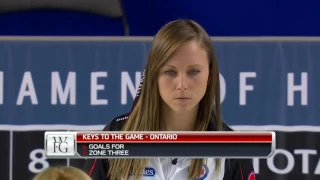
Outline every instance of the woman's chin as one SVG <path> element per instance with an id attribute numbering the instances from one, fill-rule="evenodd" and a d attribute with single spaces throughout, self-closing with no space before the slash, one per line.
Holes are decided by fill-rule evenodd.
<path id="1" fill-rule="evenodd" d="M 175 107 L 174 106 L 173 111 L 180 114 L 183 113 L 188 113 L 189 112 L 194 108 L 190 106 L 178 106 L 180 107 Z"/>

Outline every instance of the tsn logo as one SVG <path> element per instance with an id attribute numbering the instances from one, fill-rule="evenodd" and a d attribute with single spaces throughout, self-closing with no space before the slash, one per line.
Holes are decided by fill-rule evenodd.
<path id="1" fill-rule="evenodd" d="M 76 133 L 74 132 L 45 132 L 45 153 L 47 157 L 52 157 L 59 156 L 57 157 L 66 156 L 74 156 L 76 153 Z"/>

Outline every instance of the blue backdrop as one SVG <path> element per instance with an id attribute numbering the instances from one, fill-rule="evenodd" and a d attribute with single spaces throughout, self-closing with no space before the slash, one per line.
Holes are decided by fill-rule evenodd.
<path id="1" fill-rule="evenodd" d="M 0 45 L 0 114 L 1 124 L 21 125 L 34 124 L 63 124 L 86 125 L 100 125 L 105 124 L 118 115 L 129 111 L 137 88 L 150 46 L 150 40 L 118 41 L 107 40 L 103 41 L 19 41 L 1 40 Z M 265 42 L 219 41 L 215 43 L 215 47 L 221 72 L 223 115 L 226 122 L 231 125 L 320 125 L 320 113 L 319 109 L 320 95 L 318 90 L 320 86 L 320 74 L 318 70 L 320 66 L 320 42 L 289 42 L 281 41 Z"/>

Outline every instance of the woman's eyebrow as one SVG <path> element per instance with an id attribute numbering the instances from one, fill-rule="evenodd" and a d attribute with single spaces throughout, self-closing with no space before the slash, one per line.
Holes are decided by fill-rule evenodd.
<path id="1" fill-rule="evenodd" d="M 204 65 L 198 64 L 194 64 L 192 65 L 187 66 L 189 67 L 202 66 Z M 176 68 L 176 66 L 172 65 L 163 65 L 165 66 L 173 68 Z"/>

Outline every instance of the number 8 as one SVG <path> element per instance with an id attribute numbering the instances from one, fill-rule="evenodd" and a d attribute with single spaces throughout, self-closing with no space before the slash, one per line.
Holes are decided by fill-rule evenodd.
<path id="1" fill-rule="evenodd" d="M 44 153 L 44 149 L 33 149 L 35 150 L 31 151 L 29 156 L 32 161 L 30 162 L 28 168 L 29 166 L 29 171 L 33 172 L 34 173 L 38 173 L 45 169 L 49 167 L 49 163 L 46 160 Z M 37 164 L 41 164 L 42 166 L 41 168 L 37 168 L 36 165 Z M 39 158 L 35 155 L 39 154 L 42 156 Z"/>

